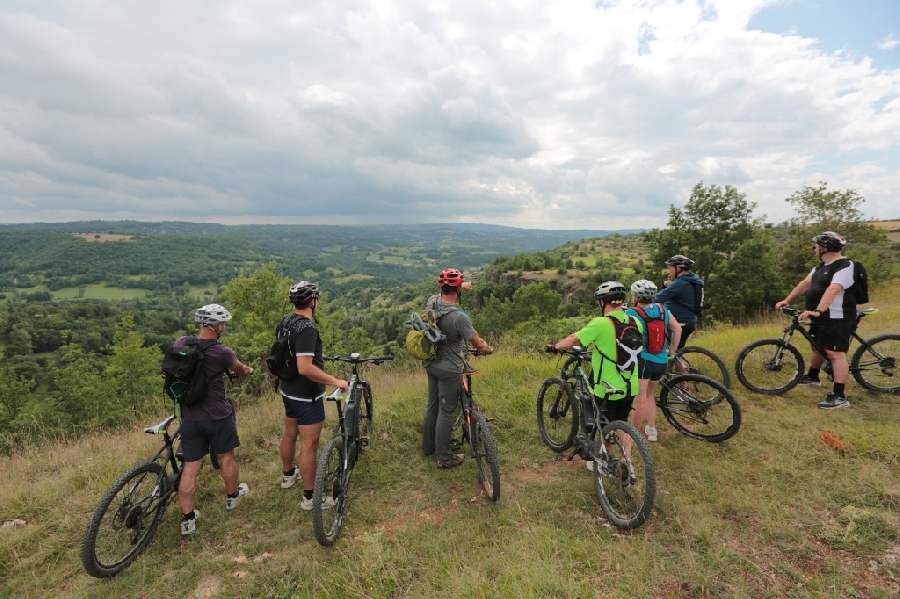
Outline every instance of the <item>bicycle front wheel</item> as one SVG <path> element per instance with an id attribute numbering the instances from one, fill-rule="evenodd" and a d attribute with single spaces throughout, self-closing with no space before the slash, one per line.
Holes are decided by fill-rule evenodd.
<path id="1" fill-rule="evenodd" d="M 558 377 L 552 377 L 544 381 L 537 398 L 537 422 L 543 440 L 548 447 L 557 452 L 562 452 L 572 446 L 578 430 L 579 422 L 579 409 L 571 384 Z"/>
<path id="2" fill-rule="evenodd" d="M 500 496 L 500 473 L 496 445 L 487 424 L 486 417 L 474 407 L 471 412 L 471 447 L 477 465 L 479 480 L 486 497 L 492 502 L 496 502 Z"/>
<path id="3" fill-rule="evenodd" d="M 867 345 L 861 345 L 856 351 L 850 363 L 850 369 L 857 382 L 866 389 L 878 392 L 892 393 L 900 391 L 900 372 L 897 368 L 897 361 L 900 356 L 900 334 L 886 334 L 869 340 Z"/>
<path id="4" fill-rule="evenodd" d="M 803 357 L 794 346 L 785 344 L 782 339 L 765 339 L 753 343 L 745 347 L 737 357 L 735 369 L 738 380 L 748 389 L 756 393 L 776 395 L 785 393 L 798 384 L 804 372 L 805 367 Z"/>
<path id="5" fill-rule="evenodd" d="M 656 489 L 655 471 L 649 446 L 640 433 L 629 423 L 616 420 L 603 427 L 601 438 L 598 442 L 605 445 L 606 451 L 597 448 L 593 471 L 595 489 L 601 508 L 612 523 L 618 528 L 627 530 L 636 528 L 644 523 L 654 506 Z"/>
<path id="6" fill-rule="evenodd" d="M 93 512 L 83 539 L 81 551 L 81 562 L 88 574 L 98 578 L 108 578 L 116 575 L 130 565 L 144 550 L 152 538 L 165 509 L 166 483 L 162 466 L 155 462 L 149 462 L 134 467 L 122 474 L 106 492 Z"/>
<path id="7" fill-rule="evenodd" d="M 738 432 L 741 424 L 741 411 L 738 403 L 731 391 L 718 381 L 706 376 L 690 374 L 674 376 L 662 382 L 658 404 L 668 422 L 680 432 L 691 438 L 712 442 L 721 442 L 730 438 Z"/>
<path id="8" fill-rule="evenodd" d="M 676 352 L 676 360 L 684 366 L 684 374 L 698 374 L 707 376 L 722 383 L 726 388 L 731 389 L 731 377 L 729 369 L 723 360 L 711 350 L 697 346 L 686 346 Z"/>
<path id="9" fill-rule="evenodd" d="M 345 449 L 342 437 L 333 437 L 326 444 L 319 457 L 314 485 L 312 500 L 312 516 L 314 533 L 319 543 L 324 546 L 332 546 L 340 533 L 345 511 L 350 474 L 350 467 L 345 468 Z"/>

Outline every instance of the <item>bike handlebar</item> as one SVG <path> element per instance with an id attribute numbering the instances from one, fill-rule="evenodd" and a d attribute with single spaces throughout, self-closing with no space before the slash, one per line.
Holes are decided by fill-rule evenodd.
<path id="1" fill-rule="evenodd" d="M 355 364 L 367 362 L 377 365 L 385 361 L 394 360 L 394 355 L 380 356 L 370 356 L 366 358 L 362 358 L 360 353 L 352 353 L 347 359 L 339 355 L 331 356 L 323 356 L 324 360 L 329 361 L 340 361 Z"/>

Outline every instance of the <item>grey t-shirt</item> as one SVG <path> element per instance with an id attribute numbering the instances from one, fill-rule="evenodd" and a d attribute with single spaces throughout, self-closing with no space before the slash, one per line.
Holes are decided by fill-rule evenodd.
<path id="1" fill-rule="evenodd" d="M 427 366 L 434 366 L 448 372 L 457 372 L 462 374 L 465 366 L 465 356 L 463 352 L 463 347 L 476 333 L 469 316 L 465 311 L 459 309 L 449 310 L 456 307 L 452 304 L 437 301 L 434 309 L 440 312 L 448 310 L 438 321 L 438 326 L 447 338 L 441 346 L 441 354 L 438 360 L 423 362 Z"/>

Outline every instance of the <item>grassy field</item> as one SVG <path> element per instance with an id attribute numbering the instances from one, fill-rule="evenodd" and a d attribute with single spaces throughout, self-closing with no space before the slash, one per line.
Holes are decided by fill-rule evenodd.
<path id="1" fill-rule="evenodd" d="M 282 425 L 281 402 L 274 394 L 239 410 L 241 480 L 249 483 L 251 492 L 234 513 L 224 512 L 222 479 L 207 466 L 200 476 L 197 507 L 203 512 L 195 538 L 180 540 L 178 509 L 170 506 L 152 543 L 138 561 L 113 580 L 99 581 L 85 575 L 78 560 L 81 538 L 93 507 L 117 474 L 152 454 L 158 440 L 139 431 L 101 435 L 1 459 L 0 522 L 21 518 L 26 526 L 0 531 L 0 597 L 119 597 L 172 595 L 192 597 L 894 597 L 900 593 L 900 451 L 898 397 L 868 393 L 849 382 L 850 409 L 827 412 L 815 405 L 828 388 L 798 388 L 783 397 L 758 396 L 734 387 L 745 416 L 740 433 L 720 446 L 691 440 L 678 434 L 660 418 L 660 442 L 652 445 L 659 490 L 655 510 L 643 528 L 626 534 L 610 527 L 598 505 L 590 476 L 579 460 L 560 462 L 541 442 L 534 416 L 535 396 L 542 380 L 559 369 L 555 358 L 540 353 L 512 354 L 500 347 L 494 356 L 479 359 L 475 393 L 493 423 L 502 469 L 501 499 L 494 505 L 480 498 L 474 464 L 469 460 L 456 470 L 441 471 L 418 450 L 425 383 L 424 373 L 375 369 L 368 374 L 374 389 L 377 434 L 356 469 L 344 532 L 332 548 L 320 547 L 313 536 L 310 514 L 299 509 L 300 489 L 281 490 L 278 448 Z M 732 362 L 742 346 L 758 338 L 778 336 L 784 321 L 778 318 L 751 327 L 701 331 L 695 340 Z M 871 305 L 882 310 L 865 320 L 864 335 L 900 330 L 900 303 L 876 296 Z M 167 412 L 160 398 L 160 420 Z"/>

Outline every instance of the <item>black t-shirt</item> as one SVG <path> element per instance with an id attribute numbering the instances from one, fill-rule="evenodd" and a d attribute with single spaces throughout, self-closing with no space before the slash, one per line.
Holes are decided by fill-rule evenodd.
<path id="1" fill-rule="evenodd" d="M 315 366 L 325 370 L 325 363 L 322 350 L 322 343 L 314 322 L 305 316 L 295 314 L 291 314 L 282 319 L 276 329 L 276 337 L 280 338 L 289 331 L 291 351 L 296 356 L 310 356 Z M 282 395 L 291 399 L 302 401 L 312 401 L 325 395 L 325 384 L 312 381 L 301 374 L 290 381 L 281 381 L 280 386 Z"/>

